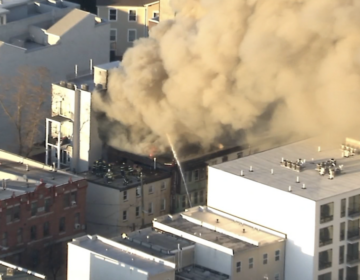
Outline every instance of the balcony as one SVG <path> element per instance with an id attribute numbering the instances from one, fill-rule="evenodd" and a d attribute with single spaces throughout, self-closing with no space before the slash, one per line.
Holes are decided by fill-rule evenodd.
<path id="1" fill-rule="evenodd" d="M 333 243 L 331 242 L 334 240 L 330 239 L 323 239 L 325 240 L 320 240 L 319 244 L 320 248 L 322 246 L 328 245 Z"/>
<path id="2" fill-rule="evenodd" d="M 350 243 L 355 243 L 359 241 L 360 237 L 360 229 L 354 229 L 356 230 L 348 231 L 347 234 L 347 241 Z"/>
<path id="3" fill-rule="evenodd" d="M 347 257 L 347 267 L 352 267 L 357 266 L 360 262 L 359 254 L 348 254 Z"/>
<path id="4" fill-rule="evenodd" d="M 326 216 L 321 216 L 320 221 L 320 223 L 325 223 L 333 220 L 333 215 L 328 215 Z"/>

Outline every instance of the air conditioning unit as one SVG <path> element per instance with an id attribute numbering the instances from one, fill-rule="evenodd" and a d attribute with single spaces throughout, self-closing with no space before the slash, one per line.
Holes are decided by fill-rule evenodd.
<path id="1" fill-rule="evenodd" d="M 74 225 L 75 229 L 80 229 L 81 227 L 81 225 L 77 223 L 77 224 Z"/>
<path id="2" fill-rule="evenodd" d="M 71 201 L 71 205 L 73 205 L 73 206 L 77 204 L 76 201 Z"/>

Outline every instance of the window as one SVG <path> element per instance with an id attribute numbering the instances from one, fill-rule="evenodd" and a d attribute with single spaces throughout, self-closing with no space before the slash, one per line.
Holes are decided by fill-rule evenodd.
<path id="1" fill-rule="evenodd" d="M 331 272 L 325 274 L 319 275 L 318 280 L 331 280 Z"/>
<path id="2" fill-rule="evenodd" d="M 123 212 L 123 221 L 126 221 L 127 219 L 127 212 L 125 209 Z"/>
<path id="3" fill-rule="evenodd" d="M 206 169 L 207 168 L 202 168 L 200 171 L 200 180 L 205 179 Z"/>
<path id="4" fill-rule="evenodd" d="M 280 250 L 276 250 L 275 253 L 275 261 L 279 261 L 280 259 Z"/>
<path id="5" fill-rule="evenodd" d="M 109 11 L 109 21 L 117 21 L 117 10 L 115 9 L 110 8 Z"/>
<path id="6" fill-rule="evenodd" d="M 150 185 L 148 190 L 150 195 L 151 194 L 153 193 L 153 187 L 154 186 Z"/>
<path id="7" fill-rule="evenodd" d="M 59 232 L 62 233 L 60 232 L 65 232 L 65 217 L 61 217 L 59 220 Z"/>
<path id="8" fill-rule="evenodd" d="M 237 158 L 241 158 L 243 156 L 243 152 L 238 152 L 237 154 Z"/>
<path id="9" fill-rule="evenodd" d="M 339 269 L 338 280 L 344 280 L 344 269 Z"/>
<path id="10" fill-rule="evenodd" d="M 7 209 L 6 214 L 6 222 L 8 223 L 12 222 L 17 221 L 20 219 L 20 206 L 18 205 Z"/>
<path id="11" fill-rule="evenodd" d="M 343 245 L 344 246 L 340 246 L 339 251 L 339 264 L 343 264 L 344 262 L 344 258 L 345 246 Z"/>
<path id="12" fill-rule="evenodd" d="M 198 181 L 199 179 L 199 170 L 195 170 L 194 173 L 194 181 Z"/>
<path id="13" fill-rule="evenodd" d="M 203 203 L 204 201 L 204 192 L 202 189 L 200 192 L 200 203 Z"/>
<path id="14" fill-rule="evenodd" d="M 359 219 L 353 221 L 349 220 L 348 223 L 348 225 L 347 238 L 351 240 L 352 239 L 358 239 L 360 235 L 359 229 L 360 225 L 359 223 Z"/>
<path id="15" fill-rule="evenodd" d="M 63 207 L 65 208 L 70 207 L 71 203 L 71 197 L 70 193 L 65 193 L 63 197 Z"/>
<path id="16" fill-rule="evenodd" d="M 345 237 L 345 222 L 342 222 L 340 225 L 340 241 L 343 241 Z"/>
<path id="17" fill-rule="evenodd" d="M 236 263 L 236 269 L 237 273 L 241 272 L 241 262 L 240 261 Z"/>
<path id="18" fill-rule="evenodd" d="M 148 213 L 151 214 L 153 213 L 153 204 L 151 201 L 149 204 Z"/>
<path id="19" fill-rule="evenodd" d="M 277 274 L 275 274 L 274 280 L 280 280 L 280 276 L 278 272 Z"/>
<path id="20" fill-rule="evenodd" d="M 333 220 L 333 215 L 334 203 L 333 202 L 323 205 L 321 205 L 320 210 L 320 223 L 323 223 L 328 222 Z"/>
<path id="21" fill-rule="evenodd" d="M 341 202 L 341 217 L 345 217 L 346 213 L 346 199 L 342 199 Z"/>
<path id="22" fill-rule="evenodd" d="M 356 195 L 349 198 L 348 213 L 349 216 L 357 216 L 360 212 L 360 195 Z"/>
<path id="23" fill-rule="evenodd" d="M 137 38 L 136 30 L 134 29 L 128 29 L 128 42 L 132 42 L 136 40 Z"/>
<path id="24" fill-rule="evenodd" d="M 188 174 L 188 182 L 191 182 L 192 180 L 192 171 L 189 171 Z"/>
<path id="25" fill-rule="evenodd" d="M 166 188 L 166 184 L 167 183 L 163 182 L 161 184 L 161 190 L 165 190 Z"/>
<path id="26" fill-rule="evenodd" d="M 77 191 L 72 191 L 71 194 L 71 205 L 76 205 L 77 203 Z"/>
<path id="27" fill-rule="evenodd" d="M 38 208 L 37 207 L 37 202 L 32 202 L 31 205 L 31 216 L 35 216 L 37 213 Z"/>
<path id="28" fill-rule="evenodd" d="M 182 196 L 182 208 L 185 208 L 186 206 L 186 196 L 184 196 L 186 195 Z"/>
<path id="29" fill-rule="evenodd" d="M 49 212 L 50 210 L 51 202 L 51 198 L 45 198 L 45 202 L 44 205 L 45 203 L 44 209 L 45 207 L 45 212 Z"/>
<path id="30" fill-rule="evenodd" d="M 223 156 L 222 158 L 222 162 L 224 162 L 228 161 L 228 156 Z"/>
<path id="31" fill-rule="evenodd" d="M 3 232 L 2 237 L 1 243 L 3 247 L 8 247 L 8 234 L 7 232 Z"/>
<path id="32" fill-rule="evenodd" d="M 125 191 L 127 190 L 123 191 L 123 200 L 126 201 L 127 199 L 127 191 Z"/>
<path id="33" fill-rule="evenodd" d="M 268 254 L 266 253 L 264 254 L 263 255 L 263 263 L 264 265 L 267 264 L 268 260 Z"/>
<path id="34" fill-rule="evenodd" d="M 46 237 L 50 235 L 50 225 L 48 221 L 44 223 L 43 226 L 43 236 Z"/>
<path id="35" fill-rule="evenodd" d="M 333 233 L 333 226 L 328 226 L 330 227 L 322 228 L 320 229 L 319 242 L 319 247 L 324 246 L 332 243 Z"/>
<path id="36" fill-rule="evenodd" d="M 110 42 L 110 50 L 112 51 L 116 51 L 116 42 Z"/>
<path id="37" fill-rule="evenodd" d="M 128 21 L 136 21 L 137 19 L 137 15 L 136 10 L 129 10 L 128 17 Z"/>
<path id="38" fill-rule="evenodd" d="M 249 269 L 252 269 L 254 265 L 253 260 L 253 258 L 249 258 Z"/>
<path id="39" fill-rule="evenodd" d="M 136 196 L 139 197 L 141 196 L 141 187 L 137 187 L 136 190 Z"/>
<path id="40" fill-rule="evenodd" d="M 117 29 L 110 29 L 110 42 L 116 42 L 117 40 Z"/>
<path id="41" fill-rule="evenodd" d="M 331 267 L 332 263 L 332 249 L 330 249 L 325 251 L 319 252 L 319 270 L 320 270 Z"/>
<path id="42" fill-rule="evenodd" d="M 17 243 L 19 244 L 23 243 L 23 228 L 19 228 L 17 231 Z"/>
<path id="43" fill-rule="evenodd" d="M 164 197 L 161 202 L 161 211 L 164 211 L 166 208 L 166 200 Z"/>
<path id="44" fill-rule="evenodd" d="M 194 204 L 198 204 L 198 192 L 194 192 Z"/>
<path id="45" fill-rule="evenodd" d="M 136 208 L 136 214 L 135 212 L 137 218 L 138 217 L 140 216 L 140 208 L 138 205 Z"/>
<path id="46" fill-rule="evenodd" d="M 74 222 L 75 226 L 80 224 L 80 213 L 75 213 L 74 220 Z"/>
<path id="47" fill-rule="evenodd" d="M 37 230 L 36 225 L 32 226 L 31 225 L 30 232 L 30 239 L 32 240 L 36 240 L 37 236 Z"/>
<path id="48" fill-rule="evenodd" d="M 347 253 L 346 258 L 347 256 L 347 262 L 358 262 L 359 260 L 359 243 L 357 242 L 358 243 L 348 244 L 347 247 Z"/>

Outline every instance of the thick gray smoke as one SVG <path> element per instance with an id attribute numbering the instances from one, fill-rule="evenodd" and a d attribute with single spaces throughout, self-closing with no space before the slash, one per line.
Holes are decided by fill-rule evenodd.
<path id="1" fill-rule="evenodd" d="M 110 123 L 122 123 L 117 126 L 109 126 L 109 141 L 111 145 L 135 152 L 148 154 L 152 147 L 162 151 L 168 147 L 166 132 L 170 135 L 176 147 L 185 143 L 201 143 L 205 150 L 215 143 L 220 135 L 241 129 L 250 130 L 257 124 L 268 108 L 277 104 L 270 117 L 265 122 L 267 128 L 274 132 L 287 131 L 307 135 L 329 130 L 343 132 L 356 128 L 359 123 L 357 116 L 360 106 L 360 0 L 354 0 L 204 0 L 174 0 L 171 5 L 177 13 L 174 21 L 164 21 L 151 30 L 150 38 L 138 40 L 133 48 L 127 51 L 122 62 L 123 68 L 112 72 L 109 81 L 109 93 L 106 100 L 95 94 L 95 109 L 105 113 Z"/>

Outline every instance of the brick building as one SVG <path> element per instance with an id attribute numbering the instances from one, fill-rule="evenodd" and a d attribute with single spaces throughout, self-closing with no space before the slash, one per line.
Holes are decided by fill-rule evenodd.
<path id="1" fill-rule="evenodd" d="M 0 177 L 2 181 L 0 188 L 0 259 L 19 265 L 31 270 L 35 270 L 50 276 L 63 274 L 66 270 L 66 242 L 78 236 L 84 235 L 85 229 L 85 214 L 87 181 L 79 177 L 75 177 L 61 171 L 53 172 L 51 167 L 1 151 L 0 152 Z"/>

